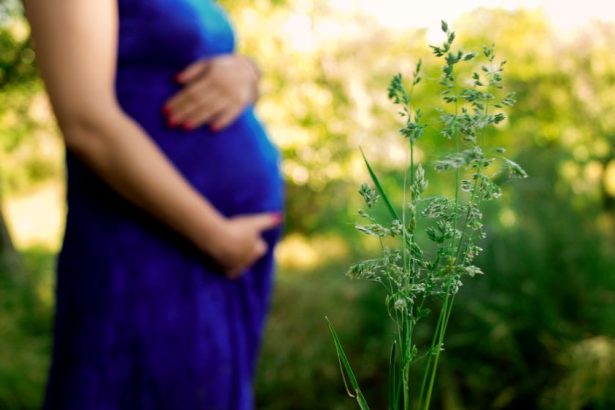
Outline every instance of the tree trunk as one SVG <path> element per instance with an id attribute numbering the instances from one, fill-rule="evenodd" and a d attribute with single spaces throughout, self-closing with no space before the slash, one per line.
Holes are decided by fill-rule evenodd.
<path id="1" fill-rule="evenodd" d="M 11 276 L 15 278 L 18 277 L 21 270 L 21 261 L 18 253 L 14 246 L 7 228 L 1 207 L 0 208 L 0 276 L 5 276 L 3 277 Z"/>
<path id="2" fill-rule="evenodd" d="M 0 252 L 4 253 L 7 252 L 16 252 L 14 247 L 9 233 L 7 228 L 1 207 L 0 210 Z"/>

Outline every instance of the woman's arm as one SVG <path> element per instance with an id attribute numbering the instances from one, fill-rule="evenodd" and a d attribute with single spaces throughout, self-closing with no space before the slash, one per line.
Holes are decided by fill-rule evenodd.
<path id="1" fill-rule="evenodd" d="M 111 186 L 126 198 L 161 220 L 194 242 L 199 248 L 213 256 L 230 272 L 236 272 L 254 262 L 266 249 L 260 235 L 261 231 L 279 224 L 279 215 L 264 214 L 227 220 L 184 179 L 138 124 L 124 113 L 117 102 L 114 90 L 118 20 L 117 0 L 25 0 L 26 15 L 30 24 L 39 67 L 59 126 L 64 136 L 67 147 Z"/>

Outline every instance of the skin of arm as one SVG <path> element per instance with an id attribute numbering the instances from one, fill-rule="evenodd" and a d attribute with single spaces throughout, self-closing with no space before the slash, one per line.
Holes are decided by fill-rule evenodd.
<path id="1" fill-rule="evenodd" d="M 39 67 L 55 115 L 65 140 L 66 147 L 123 196 L 191 240 L 196 246 L 216 259 L 227 273 L 239 271 L 253 262 L 267 250 L 260 235 L 262 231 L 277 225 L 280 221 L 279 214 L 263 214 L 226 219 L 188 183 L 138 124 L 122 111 L 116 99 L 114 87 L 118 25 L 117 0 L 65 0 L 57 2 L 48 0 L 24 0 L 26 16 L 30 24 Z"/>

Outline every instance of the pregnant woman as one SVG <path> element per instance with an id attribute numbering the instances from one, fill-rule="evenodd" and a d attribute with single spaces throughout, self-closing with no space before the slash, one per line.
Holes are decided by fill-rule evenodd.
<path id="1" fill-rule="evenodd" d="M 68 410 L 211 409 L 253 409 L 252 384 L 272 289 L 273 249 L 280 235 L 283 185 L 279 170 L 280 157 L 253 111 L 259 75 L 251 59 L 234 53 L 234 35 L 225 14 L 213 0 L 25 0 L 26 15 L 30 24 L 39 67 L 66 146 L 68 212 L 62 250 L 58 256 L 53 354 L 44 408 Z"/>

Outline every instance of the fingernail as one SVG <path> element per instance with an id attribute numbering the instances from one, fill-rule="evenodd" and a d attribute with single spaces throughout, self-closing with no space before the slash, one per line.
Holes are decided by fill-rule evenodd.
<path id="1" fill-rule="evenodd" d="M 274 214 L 274 219 L 275 223 L 281 223 L 284 219 L 284 215 L 281 213 L 278 213 Z"/>
<path id="2" fill-rule="evenodd" d="M 220 130 L 218 126 L 214 125 L 210 125 L 210 127 L 209 127 L 211 131 L 216 133 Z"/>
<path id="3" fill-rule="evenodd" d="M 177 121 L 170 117 L 167 117 L 167 122 L 169 126 L 169 127 L 173 127 L 177 126 Z"/>
<path id="4" fill-rule="evenodd" d="M 178 73 L 174 75 L 174 79 L 176 82 L 180 82 L 181 80 L 181 73 Z"/>
<path id="5" fill-rule="evenodd" d="M 182 128 L 187 131 L 192 130 L 194 128 L 194 124 L 188 121 L 186 121 L 182 124 Z"/>
<path id="6" fill-rule="evenodd" d="M 166 105 L 162 107 L 161 112 L 166 115 L 170 114 L 170 107 Z"/>

